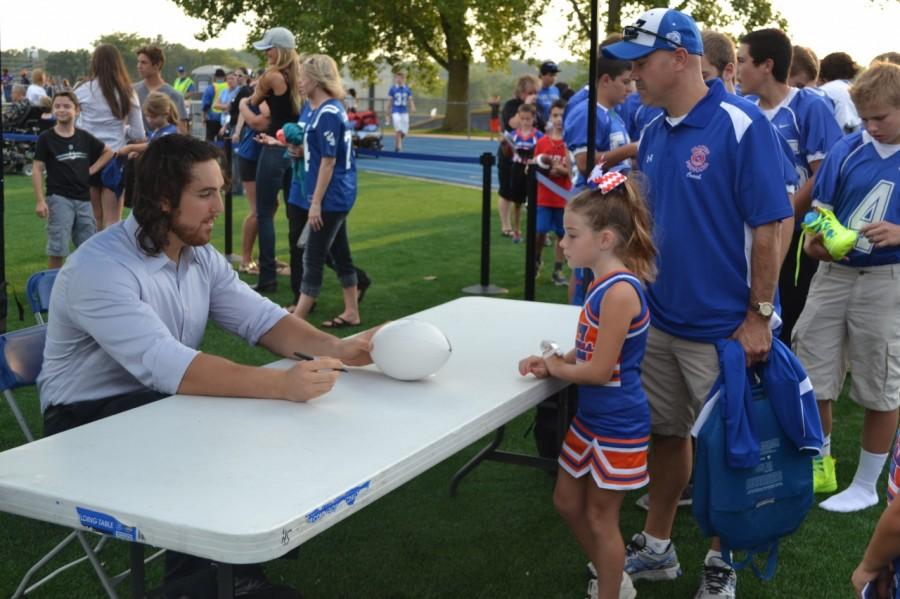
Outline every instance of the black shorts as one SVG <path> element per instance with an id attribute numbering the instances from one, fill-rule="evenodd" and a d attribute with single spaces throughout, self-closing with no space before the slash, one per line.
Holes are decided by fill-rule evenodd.
<path id="1" fill-rule="evenodd" d="M 511 158 L 504 156 L 502 152 L 498 151 L 497 156 L 497 166 L 499 186 L 499 193 L 500 197 L 508 200 L 511 199 L 512 193 L 511 180 L 512 162 Z"/>
<path id="2" fill-rule="evenodd" d="M 521 204 L 527 202 L 531 193 L 533 188 L 531 179 L 534 178 L 533 169 L 526 171 L 526 165 L 522 163 L 517 163 L 513 162 L 511 166 L 510 187 L 511 194 L 505 197 L 510 201 Z"/>
<path id="3" fill-rule="evenodd" d="M 238 170 L 241 182 L 255 182 L 256 178 L 257 165 L 257 161 L 248 159 L 238 156 L 233 156 L 238 162 Z"/>

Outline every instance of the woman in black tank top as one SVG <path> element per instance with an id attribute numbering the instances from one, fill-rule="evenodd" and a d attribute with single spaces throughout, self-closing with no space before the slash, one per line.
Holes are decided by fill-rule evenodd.
<path id="1" fill-rule="evenodd" d="M 279 129 L 289 122 L 296 122 L 298 117 L 299 110 L 293 108 L 291 94 L 286 90 L 283 94 L 279 95 L 269 94 L 265 99 L 270 109 L 270 125 L 267 133 L 274 137 Z"/>
<path id="2" fill-rule="evenodd" d="M 285 28 L 275 28 L 266 32 L 262 41 L 254 44 L 255 49 L 265 51 L 268 65 L 249 100 L 250 105 L 258 105 L 265 100 L 270 111 L 269 135 L 274 136 L 287 122 L 296 122 L 300 106 L 299 83 L 299 58 L 295 50 L 294 36 Z M 277 192 L 282 188 L 285 200 L 289 194 L 291 172 L 289 159 L 284 156 L 284 148 L 279 146 L 263 145 L 257 162 L 256 185 L 259 256 L 259 278 L 255 289 L 260 292 L 272 292 L 277 288 L 276 273 L 274 216 L 277 204 Z"/>

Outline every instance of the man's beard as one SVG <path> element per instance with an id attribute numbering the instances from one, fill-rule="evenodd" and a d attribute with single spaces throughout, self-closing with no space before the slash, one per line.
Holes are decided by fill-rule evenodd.
<path id="1" fill-rule="evenodd" d="M 205 234 L 202 229 L 204 223 L 196 227 L 190 227 L 174 221 L 171 224 L 171 232 L 175 234 L 185 245 L 193 247 L 205 245 L 210 242 L 210 237 Z"/>

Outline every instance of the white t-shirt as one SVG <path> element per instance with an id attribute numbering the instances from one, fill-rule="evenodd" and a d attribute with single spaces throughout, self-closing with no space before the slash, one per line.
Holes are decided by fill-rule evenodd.
<path id="1" fill-rule="evenodd" d="M 26 99 L 33 105 L 38 105 L 40 98 L 48 95 L 45 89 L 39 85 L 33 83 L 28 86 L 26 93 Z"/>
<path id="2" fill-rule="evenodd" d="M 141 140 L 146 138 L 142 114 L 137 94 L 132 89 L 131 110 L 125 119 L 119 119 L 112 112 L 103 94 L 99 84 L 96 80 L 91 80 L 79 86 L 74 90 L 80 105 L 80 112 L 77 123 L 78 127 L 87 131 L 106 144 L 110 149 L 117 151 L 126 144 L 128 139 L 135 140 Z"/>
<path id="3" fill-rule="evenodd" d="M 835 104 L 834 116 L 844 133 L 854 132 L 859 129 L 861 122 L 860 118 L 850 96 L 849 92 L 850 82 L 843 80 L 834 80 L 820 86 L 818 89 L 826 94 Z"/>

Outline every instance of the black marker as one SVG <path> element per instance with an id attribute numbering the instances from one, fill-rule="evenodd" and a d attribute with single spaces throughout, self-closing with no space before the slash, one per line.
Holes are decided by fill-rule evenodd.
<path id="1" fill-rule="evenodd" d="M 293 355 L 301 360 L 310 361 L 315 359 L 315 357 L 304 353 L 295 351 Z M 343 368 L 332 369 L 330 370 L 334 370 L 346 373 L 350 373 L 348 369 L 341 367 Z"/>

